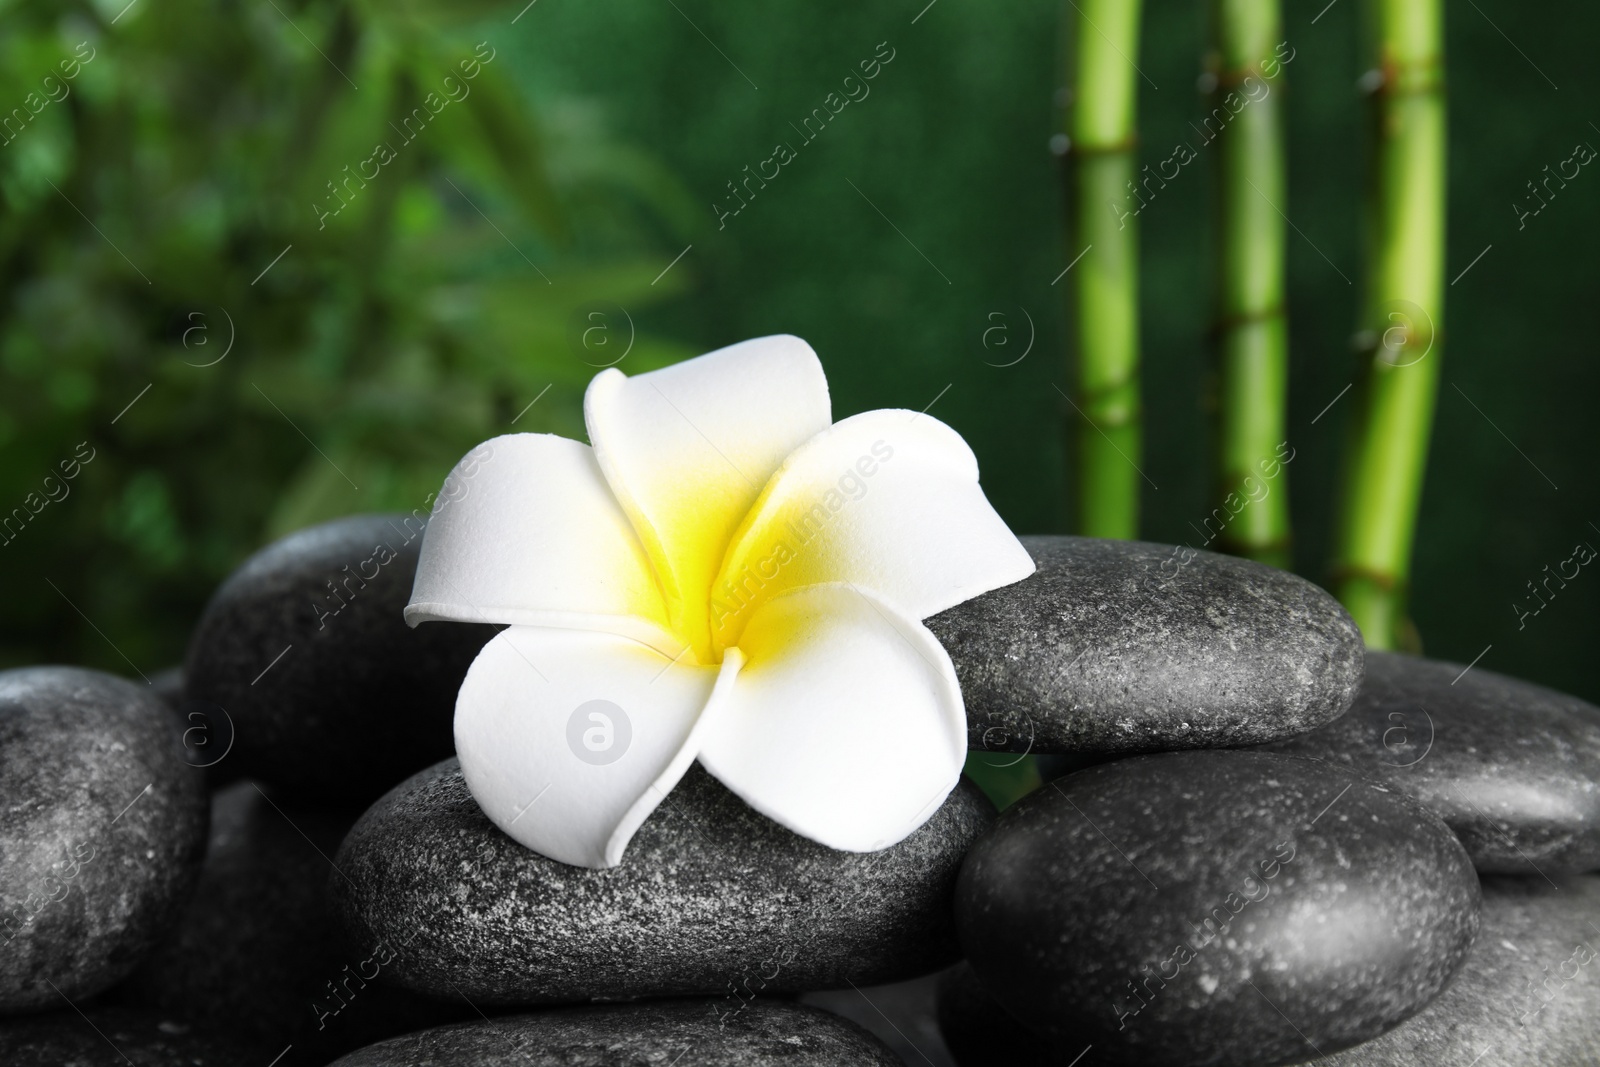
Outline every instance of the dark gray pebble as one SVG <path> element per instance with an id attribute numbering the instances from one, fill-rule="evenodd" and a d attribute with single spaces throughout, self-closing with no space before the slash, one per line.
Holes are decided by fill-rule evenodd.
<path id="1" fill-rule="evenodd" d="M 1478 668 L 1383 652 L 1368 653 L 1366 682 L 1350 712 L 1310 734 L 1274 744 L 1271 749 L 1337 762 L 1408 793 L 1441 816 L 1459 836 L 1479 871 L 1530 875 L 1600 869 L 1600 708 L 1571 696 Z"/>
<path id="2" fill-rule="evenodd" d="M 957 917 L 962 945 L 979 977 L 1013 1015 L 1061 1047 L 1093 1045 L 1105 1058 L 1155 1067 L 1208 1064 L 1253 1067 L 1290 1063 L 1367 1040 L 1412 1015 L 1437 995 L 1466 957 L 1478 927 L 1478 880 L 1461 845 L 1439 819 L 1405 795 L 1324 763 L 1267 753 L 1218 751 L 1168 754 L 1123 760 L 1060 778 L 1007 811 L 969 853 L 958 888 Z"/>
<path id="3" fill-rule="evenodd" d="M 925 622 L 952 656 L 965 697 L 972 749 L 1041 753 L 1083 751 L 1123 753 L 1245 745 L 1293 736 L 1332 720 L 1349 708 L 1362 678 L 1363 646 L 1359 630 L 1336 599 L 1300 577 L 1256 563 L 1179 546 L 1073 537 L 1029 537 L 1021 539 L 1039 566 L 1034 575 L 945 611 Z"/>
<path id="4" fill-rule="evenodd" d="M 181 912 L 198 873 L 206 836 L 207 810 L 201 774 L 185 764 L 174 712 L 149 686 L 80 667 L 37 667 L 0 672 L 0 936 L 0 1013 L 65 1008 L 68 1002 L 103 991 L 130 972 L 158 943 Z"/>
<path id="5" fill-rule="evenodd" d="M 199 1027 L 224 1026 L 230 1037 L 253 1048 L 261 1065 L 283 1052 L 275 1067 L 320 1067 L 347 1051 L 411 1030 L 479 1016 L 463 1000 L 437 1001 L 379 982 L 375 965 L 344 954 L 326 894 L 331 859 L 358 812 L 304 810 L 270 798 L 252 781 L 229 786 L 213 796 L 210 844 L 191 904 L 167 941 L 113 994 L 120 1002 L 146 1008 Z"/>
<path id="6" fill-rule="evenodd" d="M 637 832 L 620 866 L 605 871 L 568 866 L 523 848 L 491 824 L 470 795 L 454 759 L 413 777 L 376 803 L 352 829 L 335 860 L 340 871 L 329 883 L 353 953 L 384 955 L 384 979 L 439 996 L 462 995 L 483 1004 L 529 1004 L 681 994 L 719 994 L 729 1016 L 758 994 L 891 982 L 931 972 L 957 959 L 950 903 L 962 857 L 994 813 L 979 789 L 964 780 L 926 824 L 897 845 L 869 855 L 837 851 L 800 837 L 758 814 L 696 765 Z"/>
<path id="7" fill-rule="evenodd" d="M 1600 1062 L 1600 876 L 1580 875 L 1554 878 L 1487 877 L 1483 881 L 1482 930 L 1472 954 L 1451 986 L 1416 1017 L 1371 1042 L 1317 1061 L 1332 1067 L 1439 1067 L 1445 1065 L 1491 1067 L 1589 1067 Z"/>
<path id="8" fill-rule="evenodd" d="M 901 1061 L 876 1039 L 852 1023 L 819 1010 L 790 1004 L 757 1001 L 726 1023 L 719 1023 L 722 1007 L 719 1001 L 670 1001 L 559 1009 L 439 1028 L 389 1040 L 339 1059 L 332 1067 L 526 1067 L 546 1064 L 567 1067 L 665 1067 L 670 1064 L 698 1067 L 901 1067 Z"/>
<path id="9" fill-rule="evenodd" d="M 1309 1062 L 1335 1067 L 1471 1067 L 1592 1067 L 1600 1055 L 1600 875 L 1567 875 L 1554 878 L 1493 876 L 1482 879 L 1481 930 L 1469 956 L 1445 991 L 1414 1017 L 1369 1042 Z M 939 988 L 938 1014 L 942 1035 L 962 1067 L 1065 1067 L 1084 1051 L 1085 1044 L 1053 1044 L 1022 1029 L 965 964 L 947 973 Z M 1104 1062 L 1093 1050 L 1077 1062 L 1077 1067 L 1096 1067 Z"/>
<path id="10" fill-rule="evenodd" d="M 213 595 L 193 635 L 185 663 L 186 710 L 205 712 L 236 734 L 229 761 L 212 772 L 245 774 L 308 800 L 365 805 L 409 774 L 453 753 L 453 708 L 459 685 L 476 653 L 499 628 L 468 623 L 408 628 L 401 614 L 410 596 L 422 535 L 422 521 L 407 515 L 364 515 L 338 520 L 296 532 L 258 552 L 237 569 Z"/>

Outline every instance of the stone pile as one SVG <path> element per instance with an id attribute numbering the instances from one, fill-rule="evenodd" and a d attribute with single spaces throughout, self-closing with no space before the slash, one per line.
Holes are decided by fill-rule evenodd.
<path id="1" fill-rule="evenodd" d="M 454 691 L 493 627 L 403 625 L 421 531 L 409 516 L 364 516 L 305 530 L 259 552 L 220 587 L 197 627 L 183 671 L 157 687 L 71 667 L 0 672 L 0 925 L 0 1063 L 169 1067 L 574 1064 L 1040 1064 L 1264 1067 L 1303 1062 L 1400 1067 L 1485 1061 L 1512 1067 L 1592 1063 L 1600 1044 L 1600 814 L 1600 709 L 1478 668 L 1363 650 L 1359 631 L 1336 601 L 1302 579 L 1249 562 L 1170 546 L 1057 537 L 1024 539 L 1039 572 L 926 621 L 957 666 L 975 753 L 1071 757 L 1083 768 L 1051 780 L 1001 814 L 967 781 L 908 839 L 877 853 L 836 852 L 779 827 L 694 768 L 641 827 L 618 868 L 567 867 L 517 845 L 483 816 L 450 755 Z"/>

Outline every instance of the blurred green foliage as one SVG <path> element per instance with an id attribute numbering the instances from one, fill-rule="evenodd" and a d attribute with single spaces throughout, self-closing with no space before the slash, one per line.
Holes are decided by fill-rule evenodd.
<path id="1" fill-rule="evenodd" d="M 621 304 L 640 329 L 625 371 L 761 334 L 796 332 L 822 355 L 838 416 L 878 407 L 929 408 L 973 445 L 990 499 L 1020 533 L 1065 529 L 1064 428 L 1077 417 L 1053 386 L 1066 386 L 1062 301 L 1061 173 L 1050 139 L 1061 130 L 1060 0 L 989 4 L 942 1 L 587 4 L 421 0 L 347 7 L 324 0 L 157 0 L 0 3 L 0 110 L 15 107 L 84 39 L 98 49 L 63 103 L 50 103 L 0 155 L 0 519 L 87 439 L 98 456 L 0 555 L 0 665 L 62 659 L 129 671 L 95 626 L 147 671 L 173 660 L 215 580 L 278 531 L 335 513 L 421 505 L 458 454 L 507 427 L 581 434 L 580 385 L 611 355 L 574 354 L 588 300 Z M 1599 187 L 1581 176 L 1524 225 L 1529 183 L 1597 134 L 1585 109 L 1600 91 L 1589 8 L 1521 14 L 1506 0 L 1448 10 L 1450 333 L 1417 541 L 1411 605 L 1428 654 L 1479 664 L 1600 699 L 1587 651 L 1600 610 L 1600 583 L 1577 581 L 1523 630 L 1514 609 L 1534 579 L 1600 526 L 1600 485 L 1586 475 L 1599 443 L 1597 334 Z M 1359 4 L 1285 5 L 1289 176 L 1290 498 L 1296 569 L 1324 580 L 1347 419 L 1360 282 L 1364 124 Z M 1140 216 L 1147 539 L 1204 543 L 1196 529 L 1215 504 L 1211 471 L 1214 159 L 1186 166 Z M 1166 159 L 1204 117 L 1205 4 L 1147 0 L 1140 64 L 1141 165 Z M 323 231 L 311 206 L 482 40 L 498 51 L 463 104 L 453 103 Z M 802 147 L 794 130 L 883 41 L 896 53 L 870 88 Z M 785 138 L 800 155 L 722 230 L 714 207 Z M 207 369 L 227 334 L 224 307 L 238 328 L 233 353 Z M 284 415 L 362 488 L 353 490 Z"/>
<path id="2" fill-rule="evenodd" d="M 576 399 L 590 376 L 629 343 L 628 370 L 643 370 L 693 353 L 587 312 L 617 304 L 636 309 L 676 295 L 688 272 L 653 279 L 703 222 L 659 162 L 608 135 L 595 111 L 573 100 L 535 109 L 514 83 L 505 53 L 472 28 L 488 4 L 174 0 L 11 4 L 0 13 L 0 107 L 11 108 L 0 146 L 0 263 L 6 308 L 0 327 L 0 517 L 11 518 L 0 540 L 7 608 L 0 616 L 0 666 L 65 658 L 149 674 L 180 656 L 193 618 L 221 576 L 268 539 L 312 522 L 357 511 L 423 508 L 454 461 L 480 439 L 515 429 L 583 435 Z M 94 457 L 68 481 L 63 475 L 80 441 Z"/>

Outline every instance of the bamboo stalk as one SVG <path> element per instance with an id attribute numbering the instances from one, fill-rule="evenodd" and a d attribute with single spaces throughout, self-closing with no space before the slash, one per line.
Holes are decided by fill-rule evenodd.
<path id="1" fill-rule="evenodd" d="M 1084 535 L 1129 539 L 1137 536 L 1140 506 L 1141 423 L 1139 389 L 1138 256 L 1135 189 L 1137 68 L 1141 0 L 1069 0 L 1074 10 L 1074 89 L 1069 132 L 1072 180 L 1068 258 L 1083 256 L 1069 273 L 1074 301 L 1077 363 L 1075 429 L 1077 465 L 1077 527 Z"/>
<path id="2" fill-rule="evenodd" d="M 1217 460 L 1218 494 L 1230 516 L 1217 541 L 1221 549 L 1285 569 L 1290 565 L 1287 478 L 1278 449 L 1286 440 L 1288 344 L 1285 304 L 1286 227 L 1279 209 L 1287 200 L 1282 100 L 1283 70 L 1273 55 L 1280 39 L 1281 19 L 1278 0 L 1215 0 L 1212 114 L 1227 124 L 1219 136 L 1217 343 L 1220 378 L 1220 406 Z"/>
<path id="3" fill-rule="evenodd" d="M 1370 648 L 1411 647 L 1416 641 L 1405 611 L 1412 547 L 1436 396 L 1443 316 L 1446 179 L 1446 106 L 1443 85 L 1442 0 L 1372 0 L 1373 51 L 1377 59 L 1366 288 L 1361 321 L 1362 356 L 1336 543 L 1334 590 L 1360 626 Z"/>

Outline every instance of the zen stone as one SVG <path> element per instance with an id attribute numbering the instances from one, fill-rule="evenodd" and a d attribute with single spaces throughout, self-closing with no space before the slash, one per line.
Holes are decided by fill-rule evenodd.
<path id="1" fill-rule="evenodd" d="M 1468 1067 L 1481 1057 L 1478 1067 L 1588 1067 L 1600 1057 L 1600 876 L 1582 875 L 1545 878 L 1486 877 L 1483 881 L 1482 931 L 1471 956 L 1450 987 L 1416 1017 L 1367 1044 L 1315 1061 L 1334 1067 L 1433 1067 L 1457 1064 Z"/>
<path id="2" fill-rule="evenodd" d="M 213 796 L 210 844 L 200 879 L 186 912 L 168 940 L 114 994 L 120 1002 L 164 1013 L 164 1017 L 201 1027 L 225 1023 L 229 1037 L 252 1048 L 259 1067 L 282 1054 L 275 1067 L 321 1067 L 339 1055 L 390 1036 L 431 1025 L 479 1017 L 464 1001 L 436 1002 L 379 982 L 377 963 L 344 953 L 326 895 L 330 858 L 359 813 L 304 810 L 271 799 L 252 782 L 240 782 Z"/>
<path id="3" fill-rule="evenodd" d="M 424 525 L 415 515 L 372 515 L 343 519 L 297 532 L 252 555 L 213 595 L 194 633 L 185 663 L 186 709 L 208 711 L 236 733 L 232 753 L 213 773 L 245 774 L 308 799 L 365 805 L 406 776 L 452 753 L 454 697 L 469 665 L 496 627 L 440 623 L 408 629 L 401 614 L 411 591 Z"/>
<path id="4" fill-rule="evenodd" d="M 0 954 L 0 1013 L 68 1007 L 66 1002 L 99 993 L 128 974 L 159 941 L 180 914 L 198 872 L 206 835 L 207 813 L 201 775 L 185 764 L 174 712 L 147 686 L 97 671 L 68 667 L 38 667 L 0 672 L 0 928 L 7 942 Z"/>
<path id="5" fill-rule="evenodd" d="M 260 1058 L 232 1044 L 226 1038 L 204 1033 L 164 1016 L 126 1009 L 89 1009 L 84 1015 L 64 1006 L 61 1011 L 30 1018 L 0 1022 L 0 1062 L 9 1067 L 163 1067 L 263 1067 Z"/>
<path id="6" fill-rule="evenodd" d="M 972 749 L 1041 753 L 1079 751 L 1122 753 L 1245 745 L 1288 737 L 1323 725 L 1348 709 L 1362 678 L 1363 646 L 1360 631 L 1336 599 L 1300 577 L 1253 562 L 1177 546 L 1072 537 L 1028 537 L 1021 539 L 1039 567 L 1033 576 L 965 602 L 925 621 L 951 655 L 966 700 Z"/>
<path id="7" fill-rule="evenodd" d="M 719 1024 L 719 1002 L 667 1000 L 636 1004 L 559 1009 L 433 1029 L 392 1039 L 348 1055 L 329 1067 L 527 1067 L 531 1064 L 559 1064 L 565 1067 L 633 1067 L 650 1064 L 702 1067 L 901 1067 L 901 1061 L 876 1039 L 852 1023 L 819 1010 L 796 1005 L 767 1002 L 751 1004 L 735 1018 Z"/>
<path id="8" fill-rule="evenodd" d="M 1459 836 L 1479 871 L 1530 875 L 1600 869 L 1600 708 L 1568 695 L 1481 669 L 1390 653 L 1368 654 L 1366 683 L 1349 714 L 1309 734 L 1273 745 L 1273 749 L 1337 762 L 1408 793 L 1439 814 Z"/>
<path id="9" fill-rule="evenodd" d="M 565 865 L 522 847 L 491 824 L 469 793 L 454 759 L 412 777 L 375 804 L 352 829 L 335 859 L 339 872 L 328 881 L 353 952 L 392 955 L 383 979 L 441 997 L 466 996 L 481 1004 L 534 1004 L 657 995 L 717 994 L 730 1017 L 755 995 L 889 982 L 928 973 L 958 958 L 950 904 L 962 856 L 994 815 L 979 789 L 964 780 L 926 824 L 895 846 L 870 854 L 836 851 L 799 836 L 760 815 L 695 765 L 638 831 L 619 866 L 603 871 Z"/>
<path id="10" fill-rule="evenodd" d="M 974 970 L 1012 1014 L 1074 1054 L 1091 1042 L 1106 1059 L 1159 1067 L 1206 1063 L 1258 1067 L 1294 1062 L 1370 1039 L 1415 1013 L 1437 995 L 1466 957 L 1478 927 L 1479 885 L 1467 855 L 1441 820 L 1398 791 L 1320 762 L 1259 752 L 1169 753 L 1118 761 L 1061 778 L 1009 809 L 968 854 L 956 899 L 959 936 Z"/>

